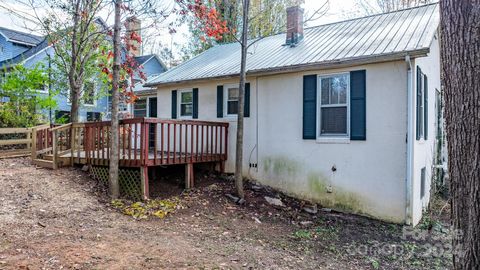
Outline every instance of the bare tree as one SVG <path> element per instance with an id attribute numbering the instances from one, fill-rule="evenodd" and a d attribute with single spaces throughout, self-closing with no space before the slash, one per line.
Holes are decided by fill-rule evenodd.
<path id="1" fill-rule="evenodd" d="M 379 13 L 383 13 L 390 12 L 411 7 L 413 7 L 430 3 L 433 0 L 377 0 L 373 1 L 369 0 L 357 0 L 355 5 L 359 8 L 357 11 L 364 14 L 369 15 Z"/>
<path id="2" fill-rule="evenodd" d="M 119 197 L 119 191 L 118 178 L 119 170 L 118 166 L 119 162 L 119 118 L 118 114 L 119 106 L 119 83 L 120 75 L 121 53 L 121 40 L 120 36 L 121 26 L 121 18 L 122 0 L 115 0 L 115 4 L 113 34 L 113 42 L 114 56 L 112 86 L 112 109 L 111 120 L 111 147 L 109 163 L 109 186 L 110 196 L 115 199 Z"/>
<path id="3" fill-rule="evenodd" d="M 455 234 L 453 238 L 454 254 L 453 259 L 454 269 L 480 269 L 480 79 L 480 0 L 442 0 L 440 4 L 441 16 L 441 50 L 442 78 L 445 96 L 445 104 L 446 130 L 448 145 L 450 182 L 452 210 L 452 222 Z"/>
<path id="4" fill-rule="evenodd" d="M 68 86 L 69 91 L 65 93 L 71 104 L 71 108 L 70 117 L 72 122 L 78 122 L 79 118 L 79 111 L 86 82 L 98 76 L 97 68 L 100 51 L 107 46 L 105 42 L 106 30 L 104 26 L 98 25 L 97 18 L 101 10 L 105 7 L 105 3 L 101 0 L 45 0 L 40 3 L 38 1 L 28 0 L 28 4 L 33 12 L 38 25 L 47 36 L 55 52 L 54 63 L 54 70 L 56 71 L 58 87 Z M 45 10 L 44 4 L 48 5 L 51 9 Z"/>
<path id="5" fill-rule="evenodd" d="M 154 2 L 158 3 L 162 1 L 142 0 L 137 3 L 130 1 L 127 7 L 122 0 L 114 0 L 114 7 L 113 45 L 113 61 L 111 86 L 112 86 L 111 130 L 109 166 L 109 187 L 110 195 L 113 199 L 118 198 L 120 194 L 119 185 L 119 139 L 120 135 L 119 124 L 119 112 L 120 94 L 125 94 L 132 90 L 134 86 L 134 69 L 137 68 L 128 66 L 134 61 L 132 52 L 142 51 L 140 48 L 142 40 L 138 33 L 143 29 L 147 29 L 147 27 L 139 27 L 128 30 L 122 38 L 122 10 L 125 14 L 137 16 L 147 16 L 151 15 L 166 19 L 165 10 L 159 13 Z M 126 50 L 124 63 L 122 65 L 122 46 L 125 45 Z M 154 18 L 149 27 L 153 27 L 159 21 Z M 130 78 L 130 83 L 126 83 L 126 79 L 121 80 L 121 76 Z M 139 76 L 143 77 L 143 73 L 139 72 Z"/>
<path id="6" fill-rule="evenodd" d="M 236 145 L 235 168 L 235 183 L 237 194 L 242 200 L 244 199 L 243 174 L 242 175 L 243 167 L 243 154 L 244 120 L 244 110 L 246 71 L 246 65 L 248 49 L 267 36 L 261 36 L 249 42 L 248 37 L 248 23 L 250 19 L 248 14 L 249 4 L 249 0 L 244 0 L 243 3 L 242 30 L 241 39 L 237 39 L 237 41 L 241 47 L 241 63 L 239 88 L 238 107 L 237 124 Z M 306 24 L 307 22 L 318 19 L 326 13 L 330 2 L 327 0 L 306 19 L 302 23 Z"/>
<path id="7" fill-rule="evenodd" d="M 243 168 L 243 145 L 244 123 L 244 110 L 246 71 L 246 65 L 248 45 L 248 25 L 249 19 L 248 17 L 250 0 L 243 0 L 242 14 L 242 31 L 241 38 L 239 42 L 241 47 L 241 63 L 240 73 L 238 105 L 237 132 L 236 136 L 235 177 L 235 184 L 237 191 L 237 195 L 242 199 L 244 199 L 243 176 L 242 172 Z"/>

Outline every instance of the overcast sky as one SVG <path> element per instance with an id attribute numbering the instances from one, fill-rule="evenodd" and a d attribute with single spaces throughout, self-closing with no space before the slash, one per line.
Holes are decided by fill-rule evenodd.
<path id="1" fill-rule="evenodd" d="M 27 9 L 24 5 L 18 4 L 18 2 L 14 0 L 0 0 L 0 26 L 1 26 L 27 32 L 32 32 L 32 29 L 35 29 L 35 23 L 31 21 L 22 18 L 4 9 L 7 7 L 16 11 L 16 13 L 24 14 L 24 17 L 31 17 L 32 11 Z M 307 26 L 314 26 L 347 19 L 358 15 L 358 9 L 356 6 L 357 0 L 330 0 L 327 14 L 316 20 L 308 22 Z M 173 38 L 173 43 L 182 44 L 185 40 L 185 35 L 187 31 L 186 27 L 182 27 L 176 34 L 172 35 L 168 34 L 167 30 L 156 30 L 158 42 L 170 45 Z M 323 0 L 305 0 L 304 9 L 307 16 L 319 8 L 324 2 Z M 166 0 L 170 2 L 174 0 Z M 111 18 L 107 21 L 111 22 Z"/>

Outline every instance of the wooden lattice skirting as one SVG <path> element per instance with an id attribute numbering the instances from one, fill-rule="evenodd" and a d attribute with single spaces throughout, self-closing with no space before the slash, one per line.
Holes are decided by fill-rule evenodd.
<path id="1" fill-rule="evenodd" d="M 127 199 L 136 200 L 142 200 L 141 178 L 140 173 L 140 168 L 119 168 L 119 176 L 120 196 Z M 109 172 L 109 168 L 105 166 L 91 166 L 90 172 L 92 177 L 97 180 L 108 184 Z"/>

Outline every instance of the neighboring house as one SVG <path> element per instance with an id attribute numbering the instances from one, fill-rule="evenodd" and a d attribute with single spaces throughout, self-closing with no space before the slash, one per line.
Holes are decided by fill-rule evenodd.
<path id="1" fill-rule="evenodd" d="M 23 65 L 26 67 L 32 67 L 41 62 L 48 68 L 54 55 L 54 49 L 48 43 L 47 38 L 0 27 L 0 43 L 3 49 L 0 49 L 0 70 L 7 70 L 17 65 Z M 98 85 L 94 82 L 89 82 L 84 87 L 84 95 L 90 96 L 80 108 L 79 113 L 79 121 L 97 121 L 102 119 L 102 115 L 106 114 L 108 109 L 107 105 L 108 98 L 105 96 L 98 99 L 93 98 L 98 90 Z M 65 95 L 60 94 L 56 96 L 57 108 L 53 111 L 44 111 L 45 120 L 52 122 L 59 118 L 63 117 L 68 121 L 70 117 L 71 104 Z M 40 91 L 40 94 L 48 94 L 48 87 L 54 87 L 54 85 L 46 86 L 45 91 Z"/>
<path id="2" fill-rule="evenodd" d="M 319 203 L 323 206 L 400 223 L 417 224 L 429 200 L 436 132 L 435 101 L 440 92 L 439 15 L 438 3 L 424 6 L 302 29 L 303 10 L 297 6 L 287 9 L 288 32 L 261 39 L 251 46 L 247 58 L 247 79 L 245 105 L 244 150 L 244 176 L 283 191 L 293 196 Z M 144 86 L 157 88 L 158 118 L 198 119 L 230 122 L 228 155 L 226 172 L 234 172 L 236 124 L 241 47 L 236 43 L 215 46 L 192 59 L 149 80 Z"/>
<path id="3" fill-rule="evenodd" d="M 0 30 L 0 44 L 3 44 L 4 50 L 0 50 L 0 68 L 7 71 L 16 65 L 23 65 L 26 67 L 32 67 L 39 63 L 43 63 L 47 68 L 55 54 L 53 48 L 48 43 L 47 38 L 8 29 L 2 27 Z M 98 88 L 96 82 L 90 82 L 85 85 L 84 94 L 93 97 L 91 98 L 85 98 L 86 102 L 79 109 L 79 121 L 97 121 L 102 119 L 102 115 L 107 112 L 107 102 L 108 98 L 105 96 L 98 99 L 93 98 Z M 54 123 L 57 118 L 64 117 L 68 121 L 70 117 L 71 104 L 65 95 L 60 94 L 56 96 L 57 108 L 53 111 L 44 111 L 45 119 Z M 40 94 L 48 94 L 48 87 L 56 87 L 53 85 L 45 86 L 45 91 L 40 91 Z M 27 41 L 30 41 L 27 46 Z"/>
<path id="4" fill-rule="evenodd" d="M 131 108 L 131 114 L 135 117 L 157 117 L 157 98 L 156 89 L 154 88 L 143 87 L 142 82 L 138 77 L 134 79 L 136 83 L 134 91 L 138 98 Z M 138 65 L 143 67 L 142 70 L 147 78 L 158 75 L 166 71 L 167 68 L 157 55 L 153 54 L 136 57 L 135 58 Z"/>
<path id="5" fill-rule="evenodd" d="M 16 65 L 20 64 L 28 67 L 32 67 L 42 61 L 46 67 L 54 56 L 54 49 L 49 45 L 46 38 L 1 27 L 0 28 L 0 70 L 8 69 Z M 104 96 L 97 99 L 94 98 L 99 90 L 100 82 L 93 81 L 85 83 L 84 88 L 84 102 L 80 107 L 79 114 L 79 121 L 93 121 L 106 120 L 110 118 L 111 100 L 109 96 Z M 143 71 L 147 76 L 159 74 L 165 71 L 166 67 L 156 55 L 139 55 L 135 57 L 137 63 L 143 67 Z M 56 98 L 58 106 L 55 111 L 45 112 L 45 119 L 53 123 L 57 119 L 63 116 L 68 120 L 70 117 L 71 104 L 65 95 L 58 95 Z M 133 22 L 130 26 L 140 28 L 140 21 L 132 17 L 128 19 Z M 135 89 L 141 92 L 145 90 L 140 84 L 140 78 L 134 78 L 138 85 Z M 128 105 L 123 105 L 119 110 L 127 112 L 131 110 Z M 106 27 L 106 24 L 101 19 L 97 19 L 97 23 L 102 27 Z M 47 94 L 49 89 L 46 89 L 39 94 Z M 140 54 L 141 50 L 138 50 L 133 53 Z M 141 99 L 139 103 L 144 102 Z"/>

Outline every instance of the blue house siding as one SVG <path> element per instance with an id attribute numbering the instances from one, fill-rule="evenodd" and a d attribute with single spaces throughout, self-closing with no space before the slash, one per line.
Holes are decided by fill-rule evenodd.
<path id="1" fill-rule="evenodd" d="M 0 66 L 9 67 L 16 64 L 21 64 L 28 68 L 32 68 L 39 63 L 43 63 L 47 68 L 49 63 L 49 58 L 54 58 L 54 52 L 53 48 L 49 47 L 47 41 L 41 37 L 10 30 L 5 28 L 0 28 L 6 35 L 0 34 Z M 87 115 L 90 113 L 100 113 L 100 117 L 104 120 L 109 118 L 109 96 L 103 96 L 96 100 L 94 105 L 81 105 L 79 109 L 79 121 L 87 121 Z M 166 68 L 154 54 L 135 57 L 137 62 L 143 66 L 143 71 L 147 77 L 165 72 Z M 57 107 L 51 111 L 47 110 L 42 112 L 44 119 L 51 122 L 55 121 L 56 112 L 64 112 L 69 114 L 71 109 L 71 105 L 64 93 L 68 93 L 68 89 L 61 89 L 60 94 L 56 95 L 55 99 L 57 103 Z M 12 42 L 13 39 L 18 39 L 26 43 L 38 44 L 33 47 L 27 46 Z M 97 94 L 100 90 L 100 82 L 96 82 Z M 123 50 L 122 57 L 122 61 L 126 58 Z M 51 89 L 55 91 L 60 89 Z M 9 38 L 8 42 L 6 36 Z"/>
<path id="2" fill-rule="evenodd" d="M 165 72 L 166 70 L 158 60 L 154 57 L 154 58 L 147 62 L 143 65 L 143 71 L 146 75 L 147 77 Z"/>
<path id="3" fill-rule="evenodd" d="M 30 47 L 23 45 L 18 44 L 7 41 L 5 37 L 4 36 L 0 34 L 0 62 L 6 60 L 10 59 L 28 50 Z"/>
<path id="4" fill-rule="evenodd" d="M 97 112 L 102 114 L 102 116 L 106 115 L 108 111 L 108 96 L 104 96 L 95 101 L 95 106 L 89 105 L 81 105 L 79 111 L 79 121 L 87 121 L 87 112 Z M 35 55 L 25 61 L 24 66 L 28 68 L 32 67 L 41 62 L 46 66 L 48 66 L 48 54 L 50 57 L 54 57 L 54 53 L 53 48 L 49 47 Z M 51 115 L 54 119 L 55 115 L 55 111 L 66 111 L 70 112 L 71 108 L 71 105 L 68 101 L 66 96 L 60 94 L 55 97 L 57 103 L 57 107 L 52 113 Z M 45 119 L 48 119 L 53 122 L 55 120 L 50 118 L 50 114 L 49 110 L 44 112 Z M 67 92 L 65 88 L 65 91 L 60 92 Z M 97 88 L 97 92 L 99 91 Z"/>

